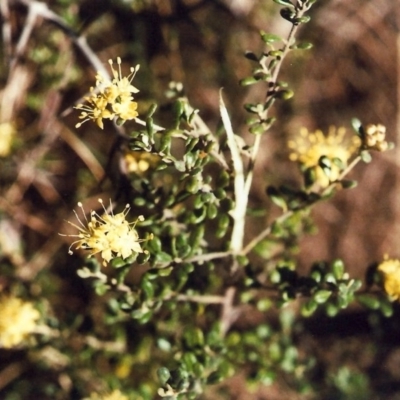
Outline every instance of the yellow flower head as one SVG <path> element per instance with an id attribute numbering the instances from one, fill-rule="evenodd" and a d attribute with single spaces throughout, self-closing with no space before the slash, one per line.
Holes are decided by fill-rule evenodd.
<path id="1" fill-rule="evenodd" d="M 113 78 L 110 80 L 106 78 L 99 72 L 97 72 L 96 79 L 96 89 L 91 88 L 91 95 L 85 98 L 89 105 L 78 104 L 75 108 L 83 111 L 79 117 L 82 121 L 75 125 L 78 129 L 84 123 L 90 120 L 94 121 L 103 130 L 103 119 L 112 119 L 116 117 L 123 122 L 134 119 L 138 116 L 137 109 L 137 104 L 133 99 L 133 95 L 140 91 L 135 87 L 131 83 L 136 73 L 139 69 L 139 65 L 130 69 L 130 74 L 126 77 L 122 77 L 121 66 L 121 58 L 117 57 L 118 71 L 114 69 L 112 60 L 109 61 Z"/>
<path id="2" fill-rule="evenodd" d="M 4 157 L 8 156 L 11 150 L 12 142 L 16 132 L 13 124 L 9 122 L 5 122 L 0 124 L 0 157 Z"/>
<path id="3" fill-rule="evenodd" d="M 288 146 L 292 151 L 289 156 L 289 160 L 299 162 L 303 169 L 313 168 L 315 171 L 316 179 L 315 183 L 323 189 L 339 178 L 340 174 L 347 165 L 349 160 L 359 148 L 361 144 L 360 139 L 356 136 L 352 136 L 350 140 L 346 138 L 346 130 L 342 127 L 338 129 L 331 127 L 327 135 L 324 135 L 322 131 L 318 130 L 313 133 L 308 132 L 307 128 L 301 128 L 299 137 L 288 141 Z M 327 157 L 331 163 L 329 177 L 319 164 L 321 157 Z"/>
<path id="4" fill-rule="evenodd" d="M 106 108 L 108 104 L 105 98 L 100 95 L 94 94 L 84 99 L 90 104 L 86 105 L 82 104 L 78 104 L 75 108 L 81 110 L 82 110 L 81 114 L 78 118 L 84 120 L 79 123 L 75 126 L 78 128 L 84 123 L 90 120 L 94 121 L 102 130 L 104 126 L 103 123 L 103 119 L 113 119 L 115 115 L 114 113 Z"/>
<path id="5" fill-rule="evenodd" d="M 89 400 L 128 400 L 128 397 L 125 395 L 119 390 L 115 390 L 111 392 L 111 393 L 103 395 L 99 395 L 98 393 L 91 393 L 90 398 L 86 399 Z"/>
<path id="6" fill-rule="evenodd" d="M 122 165 L 124 172 L 129 173 L 133 173 L 139 176 L 145 176 L 149 171 L 153 169 L 159 165 L 161 159 L 160 156 L 144 151 L 133 151 L 126 149 L 122 156 Z"/>
<path id="7" fill-rule="evenodd" d="M 0 346 L 6 348 L 11 348 L 19 345 L 31 334 L 35 332 L 40 315 L 38 311 L 34 308 L 33 304 L 12 296 L 0 298 Z"/>
<path id="8" fill-rule="evenodd" d="M 112 259 L 116 257 L 121 257 L 125 259 L 135 253 L 143 253 L 140 243 L 145 239 L 140 239 L 135 227 L 138 221 L 144 221 L 143 216 L 139 216 L 137 220 L 132 223 L 126 222 L 126 216 L 130 210 L 130 206 L 126 205 L 125 210 L 117 214 L 109 213 L 105 208 L 101 199 L 98 200 L 102 205 L 105 213 L 101 216 L 94 211 L 91 212 L 90 220 L 87 220 L 83 209 L 82 202 L 77 204 L 82 210 L 86 224 L 82 222 L 77 213 L 74 211 L 80 226 L 68 221 L 66 221 L 79 230 L 79 234 L 67 236 L 79 238 L 70 245 L 69 253 L 72 254 L 71 246 L 76 245 L 76 249 L 85 249 L 90 251 L 89 257 L 99 253 L 103 260 L 103 265 L 105 265 Z"/>
<path id="9" fill-rule="evenodd" d="M 384 289 L 391 299 L 396 300 L 400 300 L 400 260 L 396 259 L 389 259 L 386 255 L 383 262 L 379 264 L 377 269 L 382 273 L 383 277 L 383 281 Z"/>
<path id="10" fill-rule="evenodd" d="M 389 143 L 385 140 L 386 134 L 386 127 L 381 124 L 373 125 L 375 124 L 370 124 L 365 127 L 364 131 L 363 140 L 363 145 L 367 148 L 373 150 L 382 151 L 380 152 L 386 151 L 389 147 Z"/>
<path id="11" fill-rule="evenodd" d="M 124 121 L 133 119 L 137 117 L 138 116 L 137 107 L 137 103 L 129 100 L 127 100 L 120 103 L 115 103 L 112 105 L 112 109 L 117 117 Z"/>

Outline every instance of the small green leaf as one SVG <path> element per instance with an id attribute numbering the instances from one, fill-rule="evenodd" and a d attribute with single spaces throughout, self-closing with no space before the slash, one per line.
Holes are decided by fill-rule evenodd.
<path id="1" fill-rule="evenodd" d="M 156 253 L 155 256 L 156 261 L 161 263 L 170 262 L 172 261 L 172 258 L 170 254 L 161 251 L 161 252 Z"/>
<path id="2" fill-rule="evenodd" d="M 393 314 L 393 306 L 391 302 L 387 299 L 381 299 L 380 304 L 380 309 L 382 313 L 385 317 L 391 317 Z"/>
<path id="3" fill-rule="evenodd" d="M 223 170 L 220 174 L 217 179 L 217 183 L 216 183 L 218 187 L 225 187 L 229 185 L 230 181 L 230 175 L 227 171 Z"/>
<path id="4" fill-rule="evenodd" d="M 146 279 L 142 279 L 141 285 L 141 288 L 145 294 L 147 299 L 151 299 L 154 295 L 154 290 L 153 285 L 150 281 Z"/>
<path id="5" fill-rule="evenodd" d="M 342 279 L 343 275 L 345 271 L 345 267 L 343 261 L 339 259 L 337 259 L 333 261 L 332 266 L 332 271 L 336 279 L 338 280 Z"/>
<path id="6" fill-rule="evenodd" d="M 242 86 L 247 86 L 252 85 L 258 82 L 258 80 L 256 78 L 252 77 L 247 77 L 245 78 L 240 80 L 239 83 Z"/>
<path id="7" fill-rule="evenodd" d="M 148 310 L 150 311 L 143 312 L 142 315 L 136 320 L 141 324 L 145 324 L 150 320 L 153 315 L 152 311 Z"/>
<path id="8" fill-rule="evenodd" d="M 317 304 L 322 304 L 326 302 L 332 294 L 332 292 L 328 290 L 318 290 L 313 296 L 313 298 Z"/>
<path id="9" fill-rule="evenodd" d="M 156 105 L 158 104 L 153 103 L 149 108 L 149 109 L 146 116 L 148 117 L 146 118 L 148 118 L 152 117 L 155 112 L 156 111 L 158 106 Z"/>
<path id="10" fill-rule="evenodd" d="M 326 303 L 326 313 L 329 317 L 333 317 L 337 315 L 339 311 L 339 309 L 336 305 L 332 303 L 328 303 L 327 305 Z"/>
<path id="11" fill-rule="evenodd" d="M 136 197 L 133 202 L 134 205 L 140 207 L 144 206 L 146 203 L 146 199 L 145 199 L 141 197 Z"/>
<path id="12" fill-rule="evenodd" d="M 274 96 L 275 97 L 279 99 L 286 100 L 288 100 L 294 96 L 294 92 L 292 90 L 286 89 L 282 89 L 284 90 L 280 90 L 275 93 Z"/>
<path id="13" fill-rule="evenodd" d="M 292 23 L 294 23 L 294 19 L 296 15 L 296 13 L 289 8 L 284 8 L 280 10 L 280 14 L 282 18 Z"/>
<path id="14" fill-rule="evenodd" d="M 163 351 L 168 352 L 170 351 L 172 347 L 170 341 L 164 338 L 158 338 L 157 341 L 157 347 Z M 168 369 L 168 374 L 163 374 L 164 378 L 166 377 L 168 378 L 164 381 L 161 380 L 159 376 L 160 381 L 162 381 L 162 384 L 165 384 L 168 379 L 169 379 L 170 375 Z M 156 372 L 159 373 L 159 370 Z"/>
<path id="15" fill-rule="evenodd" d="M 190 234 L 189 241 L 190 246 L 194 249 L 197 249 L 202 241 L 204 236 L 205 228 L 203 224 L 198 224 L 192 229 Z"/>
<path id="16" fill-rule="evenodd" d="M 256 105 L 254 104 L 249 103 L 245 103 L 244 106 L 245 110 L 248 112 L 256 114 L 258 111 L 258 109 Z"/>
<path id="17" fill-rule="evenodd" d="M 166 131 L 168 132 L 163 132 L 160 141 L 158 151 L 160 152 L 164 152 L 169 155 L 171 144 L 172 131 Z"/>
<path id="18" fill-rule="evenodd" d="M 362 125 L 361 121 L 357 118 L 352 118 L 351 120 L 351 124 L 353 128 L 358 135 L 360 135 L 360 130 L 362 129 Z"/>
<path id="19" fill-rule="evenodd" d="M 270 279 L 271 283 L 276 284 L 280 283 L 281 281 L 281 275 L 278 269 L 276 269 L 270 273 Z"/>
<path id="20" fill-rule="evenodd" d="M 320 283 L 321 281 L 322 276 L 320 271 L 314 270 L 316 271 L 313 271 L 310 275 L 310 276 L 315 282 Z"/>
<path id="21" fill-rule="evenodd" d="M 163 367 L 162 367 L 157 370 L 157 374 L 158 378 L 162 385 L 166 384 L 168 380 L 169 380 L 171 376 L 170 372 L 167 368 Z"/>
<path id="22" fill-rule="evenodd" d="M 250 132 L 251 133 L 257 135 L 263 134 L 265 132 L 265 128 L 263 124 L 258 124 L 251 126 L 249 130 Z"/>
<path id="23" fill-rule="evenodd" d="M 279 36 L 275 34 L 269 33 L 267 33 L 263 31 L 261 31 L 261 37 L 264 42 L 268 44 L 274 43 L 274 42 L 278 41 L 282 41 L 282 38 Z"/>
<path id="24" fill-rule="evenodd" d="M 354 293 L 355 292 L 360 289 L 362 285 L 362 281 L 359 279 L 351 279 L 349 283 L 349 290 Z"/>
<path id="25" fill-rule="evenodd" d="M 287 206 L 286 201 L 281 194 L 275 187 L 271 186 L 269 186 L 266 191 L 268 195 L 272 202 L 282 209 L 284 211 L 286 211 L 288 207 Z"/>
<path id="26" fill-rule="evenodd" d="M 202 331 L 198 328 L 188 328 L 184 333 L 184 338 L 186 345 L 190 348 L 191 348 L 204 345 L 204 335 Z"/>
<path id="27" fill-rule="evenodd" d="M 318 305 L 316 301 L 312 299 L 310 299 L 304 303 L 301 308 L 301 313 L 304 317 L 308 317 L 312 315 L 317 309 Z"/>
<path id="28" fill-rule="evenodd" d="M 245 53 L 245 57 L 250 60 L 255 61 L 259 61 L 258 57 L 252 52 L 250 51 L 246 51 Z"/>
<path id="29" fill-rule="evenodd" d="M 158 275 L 162 277 L 166 277 L 170 275 L 173 269 L 172 265 L 171 267 L 162 268 L 158 269 Z"/>
<path id="30" fill-rule="evenodd" d="M 149 117 L 147 118 L 146 119 L 146 129 L 151 138 L 154 133 L 154 125 L 153 118 Z"/>
<path id="31" fill-rule="evenodd" d="M 321 156 L 318 162 L 319 165 L 327 177 L 330 177 L 331 175 L 332 162 L 331 161 L 327 156 Z"/>
<path id="32" fill-rule="evenodd" d="M 264 299 L 261 299 L 257 302 L 256 307 L 260 312 L 264 312 L 268 311 L 271 307 L 272 306 L 272 302 L 271 300 L 267 298 L 262 298 Z"/>
<path id="33" fill-rule="evenodd" d="M 276 66 L 278 64 L 279 60 L 275 58 L 273 58 L 268 65 L 268 70 L 273 70 Z"/>
<path id="34" fill-rule="evenodd" d="M 98 281 L 96 281 L 94 285 L 95 285 L 95 291 L 97 295 L 101 296 L 105 294 L 108 290 L 110 287 L 110 286 L 102 282 Z"/>
<path id="35" fill-rule="evenodd" d="M 372 161 L 372 157 L 368 151 L 367 150 L 363 150 L 363 152 L 362 150 L 360 154 L 362 161 L 364 161 L 366 163 L 370 163 Z"/>
<path id="36" fill-rule="evenodd" d="M 291 49 L 308 50 L 312 48 L 313 46 L 313 44 L 309 42 L 300 42 L 290 47 Z"/>
<path id="37" fill-rule="evenodd" d="M 343 180 L 339 183 L 341 184 L 343 189 L 351 189 L 357 187 L 358 183 L 357 181 L 353 180 Z"/>
<path id="38" fill-rule="evenodd" d="M 268 56 L 272 57 L 279 58 L 281 57 L 283 53 L 282 50 L 272 50 L 268 52 Z"/>
<path id="39" fill-rule="evenodd" d="M 153 253 L 157 253 L 161 251 L 162 249 L 162 243 L 159 237 L 155 236 L 154 236 L 152 240 L 148 242 L 148 247 Z"/>
<path id="40" fill-rule="evenodd" d="M 357 296 L 357 300 L 366 307 L 370 309 L 376 310 L 380 308 L 380 303 L 379 299 L 376 298 L 369 294 L 361 294 Z"/>
<path id="41" fill-rule="evenodd" d="M 308 23 L 311 19 L 311 17 L 307 15 L 304 15 L 304 16 L 296 18 L 292 21 L 296 24 L 297 24 L 304 23 L 302 24 Z"/>
<path id="42" fill-rule="evenodd" d="M 261 382 L 263 385 L 267 386 L 271 385 L 275 382 L 276 378 L 276 372 L 270 371 L 260 371 L 257 375 L 257 381 Z"/>
<path id="43" fill-rule="evenodd" d="M 186 154 L 192 151 L 197 144 L 198 144 L 199 140 L 199 138 L 197 137 L 192 137 L 188 139 L 186 143 Z"/>
<path id="44" fill-rule="evenodd" d="M 327 273 L 324 278 L 324 281 L 328 283 L 335 284 L 337 284 L 337 281 L 335 275 L 332 273 Z M 346 290 L 347 288 L 345 284 L 344 287 L 346 287 Z"/>
<path id="45" fill-rule="evenodd" d="M 230 219 L 228 215 L 226 214 L 221 214 L 218 219 L 218 226 L 215 235 L 217 236 L 215 237 L 221 238 L 225 235 L 230 223 Z"/>
<path id="46" fill-rule="evenodd" d="M 218 208 L 214 203 L 210 203 L 207 208 L 207 218 L 210 219 L 214 219 L 218 214 Z"/>
<path id="47" fill-rule="evenodd" d="M 77 275 L 81 278 L 85 279 L 91 277 L 93 275 L 89 268 L 85 267 L 83 267 L 77 270 Z"/>
<path id="48" fill-rule="evenodd" d="M 186 171 L 185 162 L 182 160 L 175 160 L 174 163 L 175 168 L 180 172 L 184 172 Z"/>
<path id="49" fill-rule="evenodd" d="M 304 180 L 306 188 L 307 187 L 311 187 L 315 182 L 317 178 L 316 173 L 315 167 L 309 167 L 311 168 L 307 168 L 303 173 Z"/>
<path id="50" fill-rule="evenodd" d="M 189 177 L 186 183 L 185 188 L 189 193 L 194 194 L 198 192 L 200 187 L 201 182 L 201 178 L 198 176 L 192 176 L 190 177 Z"/>

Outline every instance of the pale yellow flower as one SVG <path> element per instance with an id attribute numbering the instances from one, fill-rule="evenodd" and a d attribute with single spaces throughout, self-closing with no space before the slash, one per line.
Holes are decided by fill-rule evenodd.
<path id="1" fill-rule="evenodd" d="M 381 124 L 370 124 L 365 127 L 364 132 L 363 143 L 366 148 L 373 150 L 377 150 L 382 152 L 388 150 L 389 146 L 388 142 L 385 140 L 386 134 L 386 127 Z"/>
<path id="2" fill-rule="evenodd" d="M 128 400 L 128 397 L 125 395 L 119 390 L 114 390 L 111 393 L 107 394 L 101 395 L 97 393 L 91 393 L 90 398 L 84 400 Z"/>
<path id="3" fill-rule="evenodd" d="M 14 137 L 16 132 L 13 124 L 9 122 L 5 122 L 0 124 L 0 157 L 7 157 L 11 151 L 12 143 Z"/>
<path id="4" fill-rule="evenodd" d="M 100 94 L 101 95 L 93 95 L 84 99 L 90 104 L 86 105 L 82 104 L 78 104 L 75 108 L 81 110 L 82 110 L 81 114 L 78 119 L 84 119 L 80 123 L 76 124 L 76 128 L 78 128 L 84 123 L 90 120 L 94 121 L 102 130 L 104 126 L 103 123 L 103 119 L 113 119 L 115 115 L 114 113 L 106 108 L 108 103 L 104 97 Z"/>
<path id="5" fill-rule="evenodd" d="M 109 59 L 109 63 L 112 71 L 113 77 L 112 83 L 114 87 L 116 87 L 118 92 L 118 96 L 125 97 L 123 96 L 130 97 L 132 93 L 137 93 L 140 91 L 135 87 L 131 83 L 135 75 L 139 69 L 139 64 L 135 68 L 131 67 L 130 70 L 130 74 L 126 77 L 122 77 L 121 68 L 121 59 L 119 56 L 117 59 L 118 68 L 117 72 L 113 67 L 113 61 Z"/>
<path id="6" fill-rule="evenodd" d="M 384 289 L 391 299 L 396 300 L 400 300 L 400 260 L 396 259 L 389 259 L 386 255 L 384 261 L 379 264 L 377 269 L 382 273 L 383 277 L 383 281 Z"/>
<path id="7" fill-rule="evenodd" d="M 124 121 L 133 119 L 137 117 L 138 115 L 137 108 L 138 104 L 135 102 L 128 100 L 126 100 L 120 103 L 115 103 L 112 105 L 112 109 L 117 117 Z"/>
<path id="8" fill-rule="evenodd" d="M 301 128 L 299 137 L 288 141 L 288 146 L 292 151 L 289 156 L 289 160 L 298 162 L 304 170 L 310 168 L 314 169 L 316 178 L 315 182 L 320 188 L 325 188 L 332 182 L 338 179 L 341 173 L 348 163 L 351 158 L 360 147 L 361 141 L 357 136 L 353 136 L 349 139 L 346 138 L 346 130 L 342 127 L 338 129 L 331 127 L 327 135 L 324 135 L 322 131 L 318 130 L 313 133 L 309 132 L 306 128 Z M 330 171 L 328 175 L 319 164 L 320 159 L 324 156 L 330 160 Z"/>
<path id="9" fill-rule="evenodd" d="M 82 210 L 86 224 L 82 222 L 77 213 L 74 211 L 80 225 L 66 221 L 79 230 L 79 234 L 67 236 L 80 238 L 71 244 L 69 252 L 72 253 L 71 247 L 75 245 L 77 250 L 81 248 L 89 251 L 89 257 L 99 253 L 103 260 L 103 266 L 116 257 L 121 257 L 125 259 L 135 253 L 143 253 L 140 243 L 145 239 L 139 239 L 139 235 L 135 229 L 136 223 L 144 220 L 143 216 L 139 216 L 133 223 L 129 223 L 125 218 L 130 210 L 130 206 L 126 205 L 125 210 L 117 214 L 109 213 L 105 208 L 101 199 L 98 200 L 102 205 L 105 213 L 101 216 L 92 210 L 90 220 L 87 220 L 83 209 L 82 202 L 77 204 Z"/>
<path id="10" fill-rule="evenodd" d="M 137 151 L 125 150 L 122 156 L 123 170 L 127 173 L 132 173 L 136 174 L 140 176 L 144 176 L 151 170 L 155 168 L 159 164 L 161 159 L 158 155 L 143 151 Z"/>
<path id="11" fill-rule="evenodd" d="M 76 125 L 77 129 L 84 123 L 90 120 L 94 121 L 103 130 L 103 119 L 112 119 L 116 117 L 123 122 L 134 119 L 138 116 L 137 107 L 137 102 L 133 101 L 133 95 L 140 91 L 135 87 L 131 83 L 136 73 L 139 69 L 139 66 L 130 69 L 130 74 L 126 77 L 122 77 L 121 66 L 121 58 L 117 57 L 118 70 L 114 69 L 112 59 L 109 62 L 113 78 L 111 80 L 106 78 L 98 71 L 96 75 L 96 89 L 91 88 L 92 95 L 85 98 L 89 105 L 78 104 L 75 108 L 83 111 L 79 118 L 83 120 Z"/>
<path id="12" fill-rule="evenodd" d="M 0 298 L 0 346 L 6 348 L 11 348 L 21 344 L 36 330 L 40 316 L 39 311 L 35 309 L 32 303 L 24 301 L 16 297 L 10 296 Z"/>

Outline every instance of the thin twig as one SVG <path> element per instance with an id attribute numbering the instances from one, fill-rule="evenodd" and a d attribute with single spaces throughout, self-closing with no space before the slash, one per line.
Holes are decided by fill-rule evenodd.
<path id="1" fill-rule="evenodd" d="M 273 225 L 280 224 L 294 214 L 294 210 L 288 210 L 280 216 L 272 223 L 261 232 L 247 244 L 244 248 L 241 253 L 242 255 L 246 255 L 260 242 L 264 239 L 271 233 Z M 336 181 L 332 182 L 329 186 L 325 188 L 321 194 L 321 197 L 328 195 L 335 186 L 356 166 L 361 159 L 358 155 L 341 173 Z M 311 203 L 306 203 L 303 209 L 305 209 L 311 206 Z M 295 211 L 300 211 L 299 209 Z"/>
<path id="2" fill-rule="evenodd" d="M 12 38 L 11 25 L 9 7 L 8 1 L 0 0 L 0 9 L 2 20 L 2 33 L 5 52 L 5 66 L 11 58 L 12 54 Z"/>
<path id="3" fill-rule="evenodd" d="M 225 296 L 211 295 L 191 295 L 179 294 L 173 297 L 174 300 L 181 301 L 186 301 L 204 304 L 224 304 L 225 300 Z"/>
<path id="4" fill-rule="evenodd" d="M 249 170 L 247 174 L 244 189 L 243 196 L 248 199 L 254 175 L 254 171 L 255 163 L 260 147 L 262 138 L 263 135 L 258 134 L 255 138 L 254 143 L 252 147 L 250 157 Z M 299 25 L 292 24 L 291 28 L 282 50 L 282 55 L 274 69 L 271 79 L 270 83 L 275 87 L 283 62 L 290 50 L 290 47 L 297 31 Z M 265 120 L 268 116 L 268 109 L 266 109 L 263 115 L 259 117 Z M 302 16 L 306 10 L 305 10 L 298 16 Z M 247 200 L 245 205 L 247 208 Z"/>
<path id="5" fill-rule="evenodd" d="M 226 251 L 224 252 L 219 252 L 203 254 L 191 257 L 184 260 L 184 262 L 202 262 L 209 261 L 215 259 L 223 258 L 228 257 L 232 255 L 232 251 Z"/>

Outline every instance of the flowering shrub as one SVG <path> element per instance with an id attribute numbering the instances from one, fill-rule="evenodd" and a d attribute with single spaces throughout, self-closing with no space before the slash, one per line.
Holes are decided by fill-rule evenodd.
<path id="1" fill-rule="evenodd" d="M 129 399 L 231 399 L 236 378 L 246 390 L 245 397 L 261 387 L 275 387 L 318 399 L 323 383 L 314 378 L 323 363 L 296 340 L 305 328 L 305 318 L 335 318 L 347 309 L 362 309 L 369 315 L 391 317 L 400 296 L 400 260 L 388 257 L 365 268 L 365 278 L 355 274 L 341 258 L 307 261 L 307 268 L 297 259 L 302 237 L 314 230 L 312 209 L 358 184 L 349 178 L 359 162 L 370 163 L 373 155 L 393 149 L 382 123 L 364 124 L 356 118 L 325 130 L 299 127 L 282 136 L 286 165 L 296 171 L 298 178 L 284 179 L 277 174 L 264 181 L 262 207 L 254 207 L 253 193 L 262 180 L 256 165 L 265 150 L 263 140 L 282 130 L 279 119 L 289 101 L 295 94 L 283 77 L 290 77 L 290 65 L 283 65 L 286 59 L 311 50 L 312 44 L 298 39 L 299 29 L 310 21 L 315 0 L 273 0 L 289 30 L 286 37 L 260 30 L 258 37 L 262 49 L 244 53 L 251 71 L 240 76 L 240 88 L 253 87 L 256 99 L 242 104 L 247 116 L 245 133 L 236 125 L 243 115 L 232 115 L 230 87 L 218 92 L 218 122 L 213 127 L 193 105 L 181 82 L 169 82 L 164 98 L 149 94 L 151 83 L 158 79 L 146 65 L 132 67 L 122 54 L 108 60 L 109 70 L 100 59 L 101 49 L 94 51 L 70 26 L 81 26 L 68 13 L 79 7 L 71 2 L 60 17 L 40 2 L 17 2 L 28 9 L 28 16 L 38 15 L 52 22 L 63 31 L 93 68 L 87 88 L 79 85 L 84 76 L 79 59 L 51 48 L 63 40 L 54 35 L 44 38 L 45 48 L 38 47 L 31 55 L 41 72 L 51 69 L 57 94 L 71 86 L 85 94 L 59 115 L 67 121 L 64 130 L 49 109 L 62 103 L 54 94 L 45 105 L 26 100 L 40 117 L 38 124 L 45 138 L 29 154 L 1 202 L 0 241 L 5 275 L 0 277 L 0 346 L 12 368 L 0 374 L 0 385 L 8 399 L 31 398 L 124 400 Z M 54 211 L 50 221 L 59 221 L 50 228 L 20 204 L 26 193 L 34 204 L 40 196 L 50 203 L 68 203 L 68 215 Z M 18 157 L 12 158 L 12 150 L 22 145 L 13 139 L 17 125 L 2 115 L 0 126 L 0 156 L 16 169 Z M 57 149 L 56 137 L 68 144 L 81 161 L 59 163 L 46 153 L 51 146 Z M 355 393 L 359 389 L 347 367 L 342 367 L 331 380 L 341 393 Z M 49 243 L 16 236 L 17 227 L 8 221 L 14 216 L 15 221 L 52 238 Z M 108 18 L 121 18 L 126 3 L 133 9 L 151 10 L 151 2 L 122 2 Z M 28 23 L 10 65 L 18 63 L 23 40 L 32 28 Z M 67 170 L 75 178 L 57 186 L 54 182 Z M 24 375 L 25 364 L 41 375 L 32 379 Z M 116 53 L 119 45 L 102 53 Z M 60 54 L 56 64 L 52 53 Z"/>
<path id="2" fill-rule="evenodd" d="M 11 348 L 24 343 L 30 335 L 31 335 L 35 332 L 40 315 L 38 311 L 34 308 L 33 303 L 25 302 L 18 298 L 9 296 L 11 297 L 5 297 L 0 300 L 0 308 L 1 312 L 0 319 L 0 343 L 3 348 Z"/>

